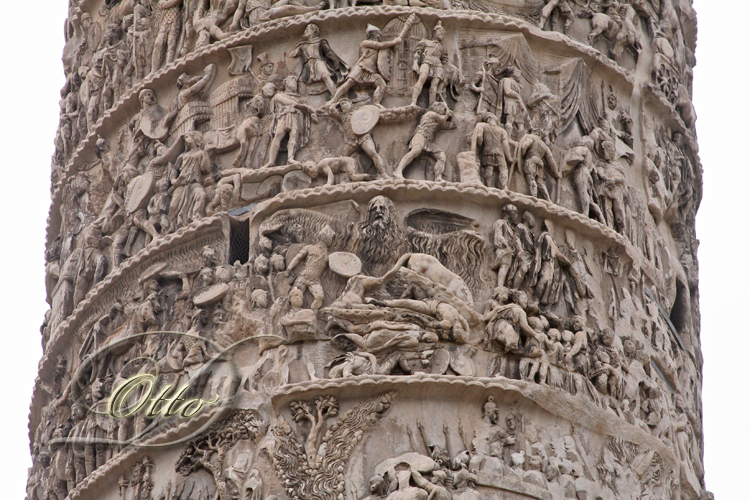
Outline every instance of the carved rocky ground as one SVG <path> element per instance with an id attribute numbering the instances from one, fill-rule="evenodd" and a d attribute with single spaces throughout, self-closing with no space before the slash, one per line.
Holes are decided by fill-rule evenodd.
<path id="1" fill-rule="evenodd" d="M 47 255 L 48 314 L 43 329 L 44 353 L 29 416 L 34 463 L 28 482 L 28 499 L 316 499 L 705 498 L 702 463 L 701 363 L 694 220 L 703 185 L 690 96 L 696 21 L 689 2 L 602 0 L 583 6 L 569 0 L 513 0 L 344 4 L 285 1 L 263 4 L 242 0 L 72 1 L 63 57 L 67 76 L 53 172 Z M 114 402 L 146 397 L 171 384 L 175 390 L 187 383 L 186 401 L 129 411 Z M 150 381 L 123 393 L 133 379 Z"/>

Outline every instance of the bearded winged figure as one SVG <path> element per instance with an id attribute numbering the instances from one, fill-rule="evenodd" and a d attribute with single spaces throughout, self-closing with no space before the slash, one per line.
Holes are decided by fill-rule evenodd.
<path id="1" fill-rule="evenodd" d="M 366 211 L 358 223 L 352 224 L 350 215 L 329 215 L 306 209 L 291 209 L 278 211 L 260 225 L 260 238 L 267 238 L 278 244 L 313 242 L 327 224 L 337 235 L 329 248 L 330 252 L 350 252 L 358 256 L 362 263 L 362 274 L 379 277 L 391 269 L 401 256 L 409 252 L 426 254 L 441 260 L 443 265 L 465 281 L 475 296 L 482 290 L 483 280 L 475 270 L 486 267 L 483 261 L 489 253 L 489 242 L 470 227 L 453 227 L 438 229 L 427 227 L 416 228 L 402 225 L 397 219 L 396 208 L 392 200 L 384 196 L 376 196 L 369 201 Z"/>

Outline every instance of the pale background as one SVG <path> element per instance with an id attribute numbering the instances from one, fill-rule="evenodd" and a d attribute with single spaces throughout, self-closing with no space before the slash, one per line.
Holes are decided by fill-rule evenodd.
<path id="1" fill-rule="evenodd" d="M 748 425 L 747 376 L 750 371 L 750 334 L 742 315 L 749 310 L 750 267 L 744 264 L 750 239 L 744 225 L 750 181 L 749 161 L 743 153 L 750 140 L 747 120 L 750 115 L 750 99 L 744 95 L 750 73 L 748 66 L 750 4 L 745 0 L 695 0 L 699 21 L 699 41 L 695 74 L 694 96 L 699 118 L 697 123 L 705 183 L 704 197 L 698 216 L 698 235 L 702 242 L 699 253 L 704 363 L 704 416 L 706 484 L 719 500 L 749 498 L 743 477 L 747 472 L 750 431 Z M 41 352 L 39 328 L 48 305 L 44 301 L 44 246 L 49 197 L 50 161 L 58 118 L 59 90 L 64 82 L 61 60 L 66 0 L 4 0 L 2 12 L 5 19 L 0 37 L 1 70 L 0 93 L 4 104 L 0 108 L 0 158 L 2 174 L 0 188 L 0 265 L 4 268 L 0 302 L 2 338 L 0 369 L 0 429 L 5 433 L 0 448 L 0 496 L 4 499 L 24 498 L 29 455 L 27 420 L 30 397 Z"/>

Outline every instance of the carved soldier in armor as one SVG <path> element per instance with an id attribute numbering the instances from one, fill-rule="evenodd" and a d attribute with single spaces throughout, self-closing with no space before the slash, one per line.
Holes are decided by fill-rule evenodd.
<path id="1" fill-rule="evenodd" d="M 416 17 L 413 13 L 407 20 L 399 36 L 389 42 L 382 42 L 382 33 L 380 29 L 369 24 L 367 28 L 367 39 L 360 43 L 359 58 L 343 83 L 336 91 L 329 103 L 335 103 L 345 97 L 350 89 L 356 85 L 367 85 L 374 84 L 376 88 L 372 100 L 373 104 L 379 106 L 385 94 L 387 83 L 379 67 L 379 61 L 380 51 L 389 49 L 401 45 L 410 28 L 416 21 Z"/>
<path id="2" fill-rule="evenodd" d="M 344 138 L 345 148 L 343 152 L 343 156 L 350 156 L 360 149 L 370 158 L 381 176 L 387 177 L 386 165 L 382 158 L 378 153 L 373 139 L 371 133 L 359 134 L 355 133 L 352 126 L 352 120 L 354 113 L 353 103 L 348 99 L 343 99 L 337 103 L 327 107 L 327 111 L 329 115 L 335 118 L 341 123 L 344 134 Z"/>
<path id="3" fill-rule="evenodd" d="M 443 66 L 447 61 L 447 52 L 442 42 L 446 32 L 439 20 L 433 30 L 433 38 L 430 40 L 425 39 L 420 41 L 415 52 L 414 57 L 413 71 L 419 76 L 412 89 L 411 101 L 411 105 L 415 105 L 424 86 L 428 79 L 430 80 L 429 97 L 429 106 L 435 103 L 438 96 L 438 90 L 445 77 Z M 444 96 L 440 96 L 443 101 L 445 100 Z"/>
<path id="4" fill-rule="evenodd" d="M 177 48 L 177 44 L 182 25 L 182 17 L 181 15 L 183 0 L 160 0 L 158 4 L 158 8 L 161 12 L 161 19 L 158 33 L 155 42 L 152 56 L 151 71 L 156 72 L 164 65 L 168 64 L 174 60 Z M 164 53 L 166 47 L 166 55 Z"/>

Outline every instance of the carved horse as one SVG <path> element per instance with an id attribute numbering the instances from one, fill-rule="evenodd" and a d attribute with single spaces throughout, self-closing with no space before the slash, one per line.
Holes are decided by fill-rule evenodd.
<path id="1" fill-rule="evenodd" d="M 578 16 L 584 18 L 591 18 L 592 26 L 592 30 L 588 36 L 588 43 L 593 46 L 599 38 L 603 37 L 609 42 L 609 56 L 614 59 L 618 58 L 622 53 L 625 48 L 629 48 L 637 59 L 641 48 L 641 44 L 638 38 L 635 22 L 636 13 L 631 5 L 627 4 L 619 6 L 619 19 L 615 20 L 609 15 L 605 13 L 595 13 L 588 9 L 582 9 Z"/>

